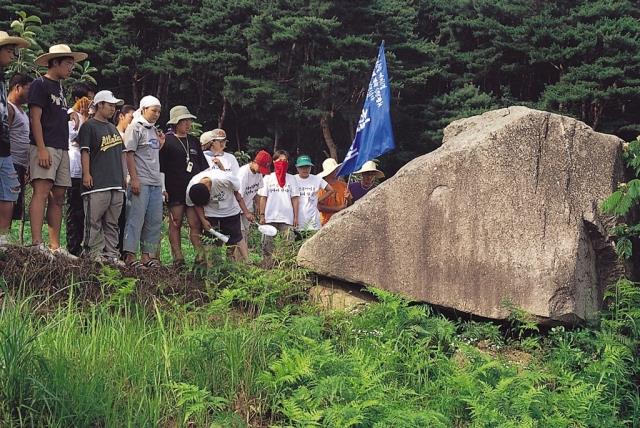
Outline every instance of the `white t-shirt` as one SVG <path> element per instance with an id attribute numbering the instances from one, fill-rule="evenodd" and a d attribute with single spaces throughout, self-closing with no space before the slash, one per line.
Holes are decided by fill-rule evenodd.
<path id="1" fill-rule="evenodd" d="M 247 164 L 239 168 L 238 176 L 240 183 L 240 188 L 239 192 L 243 198 L 248 210 L 253 212 L 254 198 L 258 191 L 263 185 L 263 177 L 261 173 L 253 173 L 250 168 L 250 164 Z"/>
<path id="2" fill-rule="evenodd" d="M 259 196 L 267 197 L 265 212 L 265 223 L 285 223 L 293 226 L 293 207 L 291 201 L 291 197 L 298 197 L 299 193 L 295 176 L 286 173 L 285 185 L 282 189 L 278 183 L 275 173 L 271 173 L 263 178 L 263 186 L 258 192 Z"/>
<path id="3" fill-rule="evenodd" d="M 238 175 L 239 168 L 239 164 L 235 156 L 227 152 L 223 152 L 223 154 L 216 157 L 222 158 L 221 159 L 226 171 L 231 171 L 233 175 Z M 203 152 L 206 159 L 210 168 L 215 169 L 219 169 L 217 165 L 213 163 L 213 159 L 214 155 L 212 151 L 208 150 Z"/>
<path id="4" fill-rule="evenodd" d="M 234 195 L 234 191 L 238 191 L 241 186 L 237 177 L 233 175 L 217 169 L 209 169 L 195 175 L 190 181 L 186 190 L 186 202 L 187 206 L 194 206 L 189 196 L 189 191 L 194 184 L 199 183 L 202 178 L 207 177 L 211 179 L 212 183 L 211 192 L 211 198 L 208 204 L 204 208 L 205 217 L 227 217 L 235 215 L 242 211 Z"/>
<path id="5" fill-rule="evenodd" d="M 320 215 L 318 208 L 318 190 L 325 189 L 328 183 L 322 178 L 316 175 L 310 175 L 303 180 L 298 173 L 295 177 L 298 182 L 298 187 L 300 195 L 298 214 L 298 230 L 319 230 L 321 226 Z"/>
<path id="6" fill-rule="evenodd" d="M 80 128 L 84 122 L 84 117 L 78 113 L 79 122 L 78 129 L 75 128 L 75 123 L 72 119 L 68 122 L 69 134 L 68 154 L 70 163 L 70 174 L 72 178 L 82 178 L 82 174 L 81 151 L 77 139 Z M 67 112 L 69 114 L 75 112 L 74 108 L 69 108 Z"/>

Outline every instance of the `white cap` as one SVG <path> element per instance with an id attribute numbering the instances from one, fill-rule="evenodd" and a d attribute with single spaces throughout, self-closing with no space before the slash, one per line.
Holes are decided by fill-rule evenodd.
<path id="1" fill-rule="evenodd" d="M 93 100 L 93 104 L 96 105 L 101 102 L 105 102 L 113 104 L 120 105 L 124 104 L 124 100 L 115 98 L 111 91 L 106 90 L 102 90 L 95 94 Z"/>

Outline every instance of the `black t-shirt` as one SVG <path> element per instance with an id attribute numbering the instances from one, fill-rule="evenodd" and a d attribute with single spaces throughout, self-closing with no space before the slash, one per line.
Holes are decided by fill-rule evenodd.
<path id="1" fill-rule="evenodd" d="M 90 171 L 93 181 L 93 189 L 84 189 L 84 193 L 105 190 L 118 190 L 123 189 L 123 168 L 122 163 L 123 141 L 119 132 L 115 126 L 109 122 L 102 122 L 92 118 L 88 120 L 81 126 L 78 136 L 78 140 L 81 150 L 88 150 L 90 155 Z"/>
<path id="2" fill-rule="evenodd" d="M 32 82 L 29 91 L 28 100 L 29 108 L 33 105 L 41 107 L 42 111 L 41 121 L 45 146 L 58 149 L 68 150 L 69 136 L 67 104 L 61 82 L 52 80 L 42 76 Z M 36 145 L 32 132 L 30 134 L 30 144 Z"/>
<path id="3" fill-rule="evenodd" d="M 3 77 L 4 70 L 0 67 L 0 157 L 8 157 L 10 154 L 10 142 L 9 137 L 8 114 L 7 95 L 6 84 Z"/>
<path id="4" fill-rule="evenodd" d="M 186 189 L 189 182 L 194 175 L 208 168 L 208 164 L 200 146 L 199 140 L 189 134 L 187 137 L 178 137 L 173 134 L 167 134 L 165 143 L 160 151 L 160 169 L 165 175 L 165 185 L 169 198 L 169 203 L 174 202 L 185 203 Z M 189 161 L 193 164 L 190 172 L 186 171 Z"/>

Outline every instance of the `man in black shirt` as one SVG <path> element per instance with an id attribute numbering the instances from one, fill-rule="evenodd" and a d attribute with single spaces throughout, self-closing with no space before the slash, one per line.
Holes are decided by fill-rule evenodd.
<path id="1" fill-rule="evenodd" d="M 190 228 L 190 239 L 197 251 L 201 247 L 199 235 L 201 231 L 197 216 L 193 208 L 186 206 L 186 189 L 189 182 L 194 175 L 208 168 L 208 164 L 202 150 L 198 139 L 188 134 L 191 129 L 192 123 L 195 118 L 185 106 L 175 106 L 170 111 L 170 118 L 167 124 L 174 126 L 174 132 L 167 135 L 165 143 L 160 152 L 160 168 L 164 178 L 166 197 L 169 208 L 169 238 L 174 265 L 179 266 L 184 265 L 184 260 L 181 247 L 181 236 L 180 232 L 185 212 Z"/>
<path id="2" fill-rule="evenodd" d="M 114 97 L 111 91 L 104 90 L 97 93 L 94 98 L 95 116 L 84 123 L 79 130 L 78 140 L 81 148 L 83 196 L 85 219 L 84 239 L 83 243 L 84 253 L 96 261 L 107 262 L 120 266 L 125 266 L 119 257 L 118 242 L 118 220 L 123 204 L 125 179 L 122 164 L 123 141 L 118 130 L 109 120 L 115 113 L 116 105 L 122 105 L 124 101 Z"/>
<path id="3" fill-rule="evenodd" d="M 0 249 L 9 243 L 9 233 L 13 212 L 13 206 L 20 192 L 20 185 L 17 174 L 14 167 L 10 151 L 9 128 L 9 122 L 6 84 L 4 80 L 4 68 L 10 64 L 15 58 L 15 52 L 17 48 L 25 48 L 29 46 L 28 42 L 22 38 L 9 36 L 6 32 L 0 31 Z"/>
<path id="4" fill-rule="evenodd" d="M 76 62 L 87 58 L 87 54 L 73 51 L 66 45 L 56 45 L 49 48 L 49 53 L 39 56 L 34 62 L 39 65 L 48 67 L 47 73 L 34 81 L 31 85 L 28 99 L 31 131 L 30 139 L 31 146 L 29 164 L 33 194 L 30 206 L 30 215 L 32 234 L 32 242 L 42 253 L 61 255 L 71 259 L 77 259 L 60 246 L 60 233 L 65 191 L 71 184 L 68 150 L 68 139 L 69 135 L 67 105 L 61 82 L 70 76 Z M 45 212 L 45 205 L 50 240 L 48 249 L 42 242 L 42 228 Z"/>

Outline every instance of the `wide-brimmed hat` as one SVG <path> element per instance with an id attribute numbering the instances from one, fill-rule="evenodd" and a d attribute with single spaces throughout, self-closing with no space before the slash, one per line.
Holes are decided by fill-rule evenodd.
<path id="1" fill-rule="evenodd" d="M 111 91 L 106 90 L 102 90 L 95 94 L 93 101 L 93 105 L 97 105 L 101 102 L 106 102 L 112 104 L 118 105 L 119 106 L 124 104 L 124 100 L 116 98 Z"/>
<path id="2" fill-rule="evenodd" d="M 15 45 L 20 48 L 26 48 L 30 46 L 30 43 L 24 39 L 19 37 L 11 36 L 5 31 L 0 31 L 0 46 L 11 45 Z"/>
<path id="3" fill-rule="evenodd" d="M 385 176 L 385 175 L 382 171 L 378 170 L 375 162 L 373 161 L 368 161 L 363 164 L 363 166 L 357 171 L 353 172 L 353 174 L 361 174 L 367 172 L 374 172 L 376 173 L 376 177 L 381 178 Z"/>
<path id="4" fill-rule="evenodd" d="M 213 141 L 220 140 L 226 140 L 226 133 L 224 130 L 220 129 L 215 129 L 213 130 L 204 132 L 200 137 L 200 141 L 201 145 L 205 145 Z"/>
<path id="5" fill-rule="evenodd" d="M 34 60 L 35 64 L 46 67 L 51 59 L 62 57 L 71 57 L 77 62 L 85 60 L 88 56 L 88 54 L 81 52 L 73 52 L 69 46 L 64 44 L 58 44 L 50 47 L 48 53 L 41 55 Z"/>
<path id="6" fill-rule="evenodd" d="M 322 162 L 323 171 L 318 174 L 317 175 L 322 178 L 323 178 L 329 175 L 333 172 L 338 168 L 339 168 L 341 164 L 338 164 L 336 160 L 332 158 L 329 158 Z"/>
<path id="7" fill-rule="evenodd" d="M 270 167 L 272 162 L 272 158 L 270 154 L 265 150 L 261 150 L 255 155 L 254 162 L 259 166 L 259 172 L 263 175 L 268 175 L 270 172 Z"/>
<path id="8" fill-rule="evenodd" d="M 311 156 L 306 155 L 302 155 L 297 158 L 295 165 L 297 167 L 314 166 L 310 157 Z"/>
<path id="9" fill-rule="evenodd" d="M 167 124 L 171 124 L 176 125 L 180 120 L 187 119 L 196 119 L 196 116 L 192 115 L 186 106 L 178 105 L 171 108 L 170 113 L 170 118 Z"/>

